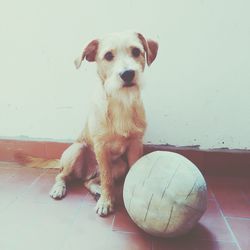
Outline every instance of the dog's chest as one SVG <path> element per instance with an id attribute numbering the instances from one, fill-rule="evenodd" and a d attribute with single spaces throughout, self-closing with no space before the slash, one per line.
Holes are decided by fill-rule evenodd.
<path id="1" fill-rule="evenodd" d="M 128 138 L 135 135 L 139 133 L 144 133 L 145 125 L 145 119 L 144 114 L 137 106 L 125 107 L 127 106 L 117 105 L 113 105 L 108 111 L 108 127 L 111 133 L 126 138 Z"/>
<path id="2" fill-rule="evenodd" d="M 125 139 L 121 138 L 113 138 L 115 139 L 109 142 L 111 143 L 108 143 L 108 145 L 109 151 L 113 160 L 114 160 L 120 157 L 125 152 L 127 148 L 129 143 Z"/>

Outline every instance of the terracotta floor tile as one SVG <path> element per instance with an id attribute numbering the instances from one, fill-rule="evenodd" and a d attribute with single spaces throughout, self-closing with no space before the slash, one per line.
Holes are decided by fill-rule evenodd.
<path id="1" fill-rule="evenodd" d="M 48 196 L 49 191 L 53 184 L 54 184 L 56 175 L 59 173 L 59 170 L 50 170 L 45 169 L 43 173 L 40 177 L 32 186 L 32 188 L 24 195 L 31 196 L 36 196 L 40 195 L 40 198 L 43 198 L 44 195 Z"/>
<path id="2" fill-rule="evenodd" d="M 240 246 L 242 250 L 249 250 L 250 248 L 250 219 L 236 218 L 227 218 L 227 220 L 238 241 Z"/>
<path id="3" fill-rule="evenodd" d="M 1 196 L 0 203 L 0 212 L 7 208 L 9 205 L 17 199 L 19 193 L 18 193 L 15 188 L 15 190 L 9 190 L 9 188 L 5 187 L 4 187 L 0 185 L 0 198 Z"/>
<path id="4" fill-rule="evenodd" d="M 94 230 L 99 229 L 100 231 L 104 229 L 104 230 L 111 231 L 114 218 L 115 214 L 112 214 L 106 217 L 101 217 L 95 213 L 95 204 L 87 203 L 82 203 L 78 214 L 76 218 L 74 228 L 81 231 L 87 230 L 91 231 Z"/>
<path id="5" fill-rule="evenodd" d="M 40 178 L 40 177 L 44 172 L 45 171 L 40 169 L 38 170 L 34 169 L 18 168 L 14 168 L 8 171 L 11 173 L 7 179 L 6 179 L 2 182 L 0 182 L 0 211 L 5 208 L 14 201 L 21 195 L 27 191 L 36 180 Z M 7 172 L 5 172 L 5 175 L 7 175 Z"/>
<path id="6" fill-rule="evenodd" d="M 89 193 L 84 187 L 82 182 L 74 181 L 73 181 L 67 185 L 67 194 L 63 199 L 59 200 L 55 200 L 51 198 L 49 194 L 50 190 L 55 182 L 55 178 L 58 173 L 58 170 L 47 170 L 32 186 L 29 190 L 28 190 L 22 195 L 22 199 L 27 199 L 41 203 L 61 203 L 65 204 L 66 203 L 77 203 L 75 204 L 86 202 L 86 196 L 90 194 Z"/>
<path id="7" fill-rule="evenodd" d="M 94 234 L 93 231 L 89 232 L 88 230 L 81 231 L 74 231 L 76 232 L 72 235 L 68 235 L 70 237 L 62 247 L 61 250 L 66 250 L 70 249 L 79 250 L 85 249 L 98 250 L 102 249 L 113 250 L 109 248 L 108 249 L 107 243 L 110 232 L 108 232 L 105 230 L 100 230 L 98 228 Z"/>
<path id="8" fill-rule="evenodd" d="M 250 218 L 250 203 L 248 198 L 248 194 L 246 191 L 247 183 L 249 183 L 249 178 L 217 177 L 212 177 L 209 182 L 212 190 L 225 216 L 240 217 Z"/>
<path id="9" fill-rule="evenodd" d="M 215 198 L 214 194 L 213 194 L 211 189 L 209 185 L 207 188 L 207 198 L 210 199 L 214 200 Z"/>
<path id="10" fill-rule="evenodd" d="M 59 201 L 55 201 L 49 197 L 48 193 L 53 183 L 58 170 L 35 169 L 20 167 L 14 164 L 0 164 L 0 246 L 0 250 L 41 249 L 51 250 L 88 249 L 93 250 L 97 249 L 108 250 L 213 250 L 240 250 L 237 240 L 243 250 L 249 250 L 250 219 L 235 218 L 227 217 L 227 225 L 223 214 L 233 214 L 239 216 L 248 216 L 250 199 L 250 185 L 246 178 L 206 177 L 208 185 L 208 209 L 196 227 L 188 235 L 178 238 L 165 240 L 150 236 L 137 227 L 129 217 L 124 207 L 122 196 L 122 183 L 116 189 L 117 200 L 115 213 L 105 218 L 99 217 L 94 210 L 96 201 L 83 186 L 81 182 L 74 182 L 69 185 L 67 196 Z"/>
<path id="11" fill-rule="evenodd" d="M 171 239 L 164 239 L 166 240 L 159 239 L 155 239 L 153 242 L 153 246 L 152 250 L 239 250 L 236 244 L 234 243 L 219 241 L 213 241 L 201 240 L 198 238 L 194 238 L 188 239 L 190 238 L 185 238 Z"/>
<path id="12" fill-rule="evenodd" d="M 205 182 L 206 180 L 207 188 L 207 198 L 209 199 L 213 199 L 214 201 L 215 197 L 213 193 L 210 185 L 209 184 L 209 178 L 206 176 L 204 176 Z"/>
<path id="13" fill-rule="evenodd" d="M 208 206 L 207 210 L 200 220 L 198 225 L 191 231 L 190 236 L 196 238 L 203 239 L 201 240 L 220 241 L 224 241 L 233 242 L 233 239 L 231 234 L 227 226 L 216 202 L 216 201 L 212 200 L 208 200 Z"/>
<path id="14" fill-rule="evenodd" d="M 142 235 L 126 233 L 112 232 L 107 239 L 108 239 L 107 246 L 108 247 L 103 249 L 107 250 L 133 250 L 151 250 L 152 248 L 152 237 L 150 236 L 142 236 Z"/>
<path id="15" fill-rule="evenodd" d="M 12 166 L 11 165 L 7 163 L 5 163 L 0 165 L 0 183 L 2 184 L 8 182 L 8 181 L 11 177 L 15 175 L 15 174 L 18 170 L 18 168 L 17 167 L 13 167 L 13 170 L 12 167 L 10 172 L 10 169 L 8 169 Z"/>
<path id="16" fill-rule="evenodd" d="M 85 231 L 82 235 L 83 231 L 77 232 L 71 238 L 64 246 L 63 250 L 69 249 L 80 250 L 87 246 L 87 249 L 96 250 L 101 250 L 99 249 L 108 250 L 152 250 L 152 241 L 150 236 L 146 237 L 142 237 L 141 235 L 125 233 L 113 232 L 108 230 L 104 230 L 99 228 L 93 233 L 92 229 Z"/>
<path id="17" fill-rule="evenodd" d="M 17 200 L 17 201 L 13 203 L 4 212 L 0 213 L 0 217 L 1 225 L 5 225 L 0 227 L 0 246 L 6 246 L 0 249 L 12 250 L 15 249 L 34 249 L 38 250 L 43 249 L 60 249 L 60 246 L 65 238 L 69 229 L 73 222 L 73 220 L 79 207 L 75 204 L 67 204 L 54 203 L 54 205 L 42 204 L 26 201 L 25 202 Z"/>
<path id="18" fill-rule="evenodd" d="M 117 211 L 116 211 L 114 220 L 113 227 L 112 229 L 115 231 L 125 232 L 134 233 L 139 233 L 143 234 L 144 233 L 132 220 L 129 216 L 125 208 L 121 208 Z"/>
<path id="19" fill-rule="evenodd" d="M 30 185 L 38 179 L 42 174 L 46 172 L 46 170 L 44 169 L 38 169 L 32 168 L 20 167 L 16 172 L 15 170 L 15 174 L 11 176 L 11 177 L 8 181 L 8 185 L 19 187 L 21 188 L 23 186 L 28 186 Z"/>
<path id="20" fill-rule="evenodd" d="M 109 233 L 111 233 L 112 223 L 113 223 L 114 215 L 111 215 L 107 217 L 103 218 L 97 215 L 94 210 L 95 204 L 87 203 L 83 203 L 79 210 L 77 215 L 75 218 L 75 222 L 71 228 L 67 238 L 63 249 L 82 249 L 83 246 L 92 246 L 88 249 L 98 249 L 98 247 L 103 246 L 107 238 Z"/>

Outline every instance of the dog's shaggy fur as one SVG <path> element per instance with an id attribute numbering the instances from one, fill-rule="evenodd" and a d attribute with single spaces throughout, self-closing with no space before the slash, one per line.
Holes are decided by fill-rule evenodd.
<path id="1" fill-rule="evenodd" d="M 125 175 L 127 170 L 142 154 L 143 145 L 142 141 L 146 126 L 144 109 L 140 94 L 142 85 L 142 81 L 141 77 L 146 63 L 149 65 L 153 62 L 157 54 L 158 44 L 151 40 L 146 40 L 143 35 L 135 32 L 123 32 L 109 35 L 101 39 L 94 40 L 88 44 L 79 58 L 74 61 L 78 69 L 84 59 L 91 62 L 96 62 L 97 66 L 97 71 L 100 78 L 101 82 L 97 89 L 92 108 L 87 120 L 86 125 L 78 139 L 69 148 L 65 150 L 60 160 L 50 161 L 23 155 L 19 155 L 17 158 L 20 163 L 35 167 L 61 167 L 61 172 L 57 175 L 55 183 L 51 190 L 50 195 L 55 199 L 60 199 L 66 195 L 66 183 L 71 177 L 83 178 L 85 185 L 93 194 L 100 193 L 100 197 L 96 206 L 96 212 L 101 216 L 107 215 L 113 211 L 115 199 L 113 189 L 113 183 L 115 179 Z M 97 175 L 86 176 L 84 173 L 86 158 L 90 151 L 94 152 L 99 168 Z"/>

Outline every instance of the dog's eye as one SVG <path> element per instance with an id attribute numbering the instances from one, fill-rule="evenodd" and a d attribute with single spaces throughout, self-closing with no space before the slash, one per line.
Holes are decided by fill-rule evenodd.
<path id="1" fill-rule="evenodd" d="M 135 48 L 132 49 L 132 53 L 133 57 L 139 57 L 141 53 L 140 49 L 135 47 Z"/>
<path id="2" fill-rule="evenodd" d="M 104 55 L 104 59 L 108 61 L 112 61 L 114 57 L 113 53 L 109 51 L 110 52 L 108 52 Z"/>

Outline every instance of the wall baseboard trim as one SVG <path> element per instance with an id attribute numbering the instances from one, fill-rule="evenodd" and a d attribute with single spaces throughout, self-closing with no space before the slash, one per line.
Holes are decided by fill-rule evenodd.
<path id="1" fill-rule="evenodd" d="M 148 144 L 144 145 L 144 154 L 159 150 L 162 151 L 169 151 L 178 153 L 186 157 L 190 160 L 197 166 L 198 166 L 202 173 L 206 175 L 229 176 L 241 176 L 250 177 L 250 150 L 237 150 L 223 149 L 203 150 L 196 147 L 178 147 L 167 145 L 157 145 Z M 60 158 L 62 152 L 72 143 L 63 142 L 41 141 L 10 140 L 0 140 L 0 161 L 15 162 L 14 155 L 17 151 L 26 153 L 35 156 L 49 159 L 54 158 Z"/>

